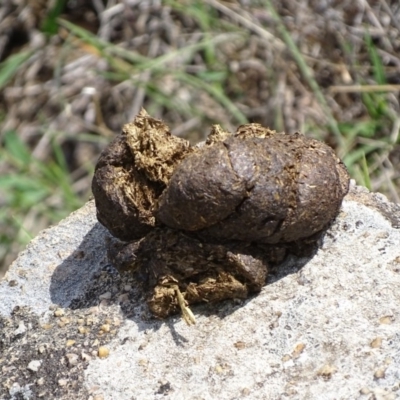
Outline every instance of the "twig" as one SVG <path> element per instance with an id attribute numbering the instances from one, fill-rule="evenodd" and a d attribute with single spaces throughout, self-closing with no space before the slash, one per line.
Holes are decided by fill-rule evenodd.
<path id="1" fill-rule="evenodd" d="M 164 276 L 160 283 L 162 285 L 166 287 L 173 289 L 176 295 L 179 306 L 181 310 L 182 316 L 186 324 L 190 326 L 196 324 L 196 319 L 189 307 L 180 290 L 178 285 L 178 281 L 170 275 L 166 275 L 168 276 Z"/>
<path id="2" fill-rule="evenodd" d="M 361 92 L 359 93 L 378 92 L 391 92 L 400 91 L 400 84 L 387 84 L 385 85 L 334 85 L 329 87 L 329 91 L 332 93 L 354 93 Z"/>
<path id="3" fill-rule="evenodd" d="M 192 312 L 188 306 L 182 294 L 179 289 L 178 285 L 174 285 L 173 287 L 175 291 L 177 297 L 178 303 L 181 309 L 183 320 L 190 326 L 196 324 L 196 320 Z"/>
<path id="4" fill-rule="evenodd" d="M 285 44 L 278 38 L 253 21 L 235 12 L 235 11 L 216 0 L 205 0 L 205 2 L 214 7 L 221 12 L 251 31 L 275 45 L 275 47 L 282 51 L 285 47 Z"/>

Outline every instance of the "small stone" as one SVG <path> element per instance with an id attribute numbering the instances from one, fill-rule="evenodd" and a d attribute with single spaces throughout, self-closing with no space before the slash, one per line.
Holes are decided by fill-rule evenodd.
<path id="1" fill-rule="evenodd" d="M 371 341 L 370 346 L 373 348 L 380 348 L 382 344 L 382 339 L 381 337 L 377 337 Z"/>
<path id="2" fill-rule="evenodd" d="M 298 358 L 303 351 L 305 347 L 306 347 L 304 343 L 300 343 L 296 345 L 292 353 L 292 357 L 294 358 Z"/>
<path id="3" fill-rule="evenodd" d="M 387 325 L 392 323 L 393 321 L 393 317 L 388 315 L 386 316 L 384 316 L 379 319 L 380 324 L 384 324 Z"/>
<path id="4" fill-rule="evenodd" d="M 56 317 L 60 317 L 65 315 L 65 313 L 64 309 L 60 308 L 57 308 L 54 312 L 54 316 Z"/>
<path id="5" fill-rule="evenodd" d="M 58 381 L 58 385 L 62 387 L 67 385 L 68 381 L 69 380 L 63 379 L 59 379 Z"/>
<path id="6" fill-rule="evenodd" d="M 381 379 L 385 377 L 386 368 L 382 368 L 384 367 L 380 368 L 379 368 L 375 371 L 374 376 L 375 379 Z"/>
<path id="7" fill-rule="evenodd" d="M 27 326 L 25 326 L 23 321 L 21 321 L 18 326 L 18 327 L 14 332 L 14 334 L 15 336 L 24 334 L 25 333 L 27 328 L 25 327 Z"/>
<path id="8" fill-rule="evenodd" d="M 99 297 L 99 299 L 104 300 L 110 300 L 112 296 L 111 292 L 106 292 L 102 294 Z"/>
<path id="9" fill-rule="evenodd" d="M 67 339 L 66 346 L 69 347 L 73 346 L 76 342 L 75 340 L 71 339 L 69 339 L 68 341 Z"/>
<path id="10" fill-rule="evenodd" d="M 78 328 L 78 332 L 82 334 L 86 334 L 90 332 L 89 328 L 83 326 L 79 326 Z"/>
<path id="11" fill-rule="evenodd" d="M 367 395 L 371 393 L 371 390 L 369 388 L 365 387 L 361 389 L 360 390 L 360 394 L 365 395 Z"/>
<path id="12" fill-rule="evenodd" d="M 82 360 L 87 362 L 91 361 L 92 357 L 91 359 L 91 356 L 84 352 L 82 352 L 81 355 Z"/>
<path id="13" fill-rule="evenodd" d="M 108 324 L 104 324 L 100 327 L 101 331 L 102 331 L 106 333 L 108 333 L 110 330 L 110 325 Z"/>
<path id="14" fill-rule="evenodd" d="M 125 285 L 124 287 L 124 291 L 128 292 L 132 290 L 132 286 L 130 285 Z"/>
<path id="15" fill-rule="evenodd" d="M 318 370 L 317 375 L 321 376 L 325 379 L 330 379 L 333 373 L 336 372 L 336 368 L 334 366 L 326 364 L 323 367 Z"/>
<path id="16" fill-rule="evenodd" d="M 223 373 L 223 369 L 222 366 L 218 365 L 215 366 L 215 371 L 217 374 L 221 374 Z"/>
<path id="17" fill-rule="evenodd" d="M 108 357 L 110 352 L 108 348 L 103 346 L 100 346 L 98 350 L 98 354 L 99 358 L 106 358 Z"/>
<path id="18" fill-rule="evenodd" d="M 238 341 L 234 343 L 234 346 L 238 349 L 240 350 L 245 348 L 246 347 L 246 343 L 242 341 Z"/>
<path id="19" fill-rule="evenodd" d="M 66 356 L 69 366 L 73 366 L 77 365 L 78 361 L 78 355 L 73 353 L 67 353 Z"/>
<path id="20" fill-rule="evenodd" d="M 39 378 L 36 382 L 37 385 L 40 386 L 44 385 L 45 381 L 43 377 Z"/>
<path id="21" fill-rule="evenodd" d="M 35 372 L 37 372 L 42 362 L 41 360 L 33 360 L 28 364 L 27 368 L 32 371 Z"/>

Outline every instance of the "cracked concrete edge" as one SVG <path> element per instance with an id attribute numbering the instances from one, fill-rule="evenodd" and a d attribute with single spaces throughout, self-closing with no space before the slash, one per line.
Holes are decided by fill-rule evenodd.
<path id="1" fill-rule="evenodd" d="M 354 181 L 351 181 L 350 189 L 348 193 L 345 198 L 346 201 L 355 201 L 377 211 L 387 219 L 391 223 L 392 227 L 396 229 L 400 229 L 400 204 L 390 202 L 387 197 L 380 193 L 376 193 L 370 192 L 367 188 L 355 185 Z"/>

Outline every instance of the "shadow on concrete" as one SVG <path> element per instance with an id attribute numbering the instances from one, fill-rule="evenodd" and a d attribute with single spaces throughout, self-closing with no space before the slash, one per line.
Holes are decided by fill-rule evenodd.
<path id="1" fill-rule="evenodd" d="M 98 222 L 87 233 L 77 248 L 69 249 L 70 255 L 63 260 L 56 268 L 52 274 L 50 286 L 50 294 L 52 302 L 63 307 L 69 307 L 72 301 L 86 293 L 92 282 L 101 271 L 108 263 L 106 248 L 104 244 L 107 237 L 109 237 L 108 231 Z M 60 254 L 61 258 L 64 255 Z"/>
<path id="2" fill-rule="evenodd" d="M 172 316 L 162 321 L 155 318 L 151 315 L 147 307 L 145 291 L 139 274 L 128 272 L 120 273 L 111 265 L 107 255 L 107 244 L 112 238 L 108 232 L 100 223 L 96 223 L 94 227 L 86 234 L 78 247 L 60 264 L 56 268 L 51 278 L 50 293 L 52 302 L 62 307 L 74 310 L 95 307 L 103 308 L 117 304 L 125 317 L 135 322 L 139 331 L 148 329 L 157 330 L 164 324 L 168 326 L 174 341 L 179 347 L 185 344 L 188 340 L 175 330 L 175 323 L 181 319 L 180 315 Z M 219 303 L 192 305 L 191 308 L 196 316 L 215 316 L 222 319 L 231 314 L 252 300 L 258 294 L 254 294 L 245 300 L 226 300 Z M 301 258 L 290 255 L 281 265 L 272 269 L 269 275 L 267 284 L 277 281 L 290 274 L 298 272 L 313 256 Z"/>

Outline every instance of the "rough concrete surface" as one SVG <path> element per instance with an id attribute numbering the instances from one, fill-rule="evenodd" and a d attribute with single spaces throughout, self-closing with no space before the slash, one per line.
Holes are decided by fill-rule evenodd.
<path id="1" fill-rule="evenodd" d="M 400 399 L 400 207 L 387 201 L 385 197 L 352 185 L 337 219 L 325 235 L 317 252 L 311 259 L 290 258 L 272 275 L 260 294 L 242 302 L 230 301 L 215 305 L 192 307 L 198 324 L 188 327 L 179 316 L 162 321 L 154 320 L 149 313 L 137 285 L 129 274 L 120 275 L 109 267 L 104 245 L 109 233 L 96 221 L 93 201 L 89 203 L 56 226 L 43 231 L 20 255 L 0 284 L 0 399 L 34 399 L 38 398 L 77 399 L 355 399 Z"/>

